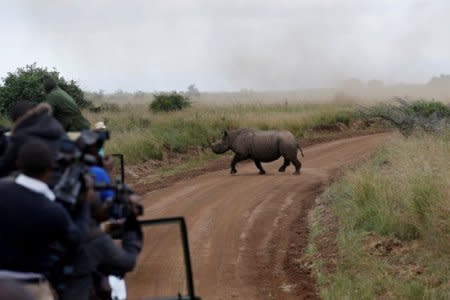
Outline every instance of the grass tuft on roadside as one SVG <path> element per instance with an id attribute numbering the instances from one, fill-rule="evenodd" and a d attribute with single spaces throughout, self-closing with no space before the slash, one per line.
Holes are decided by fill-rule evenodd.
<path id="1" fill-rule="evenodd" d="M 450 160 L 450 134 L 432 135 L 419 134 L 409 138 L 405 138 L 398 134 L 380 150 L 372 160 L 362 166 L 348 172 L 344 179 L 332 186 L 322 197 L 321 201 L 331 207 L 331 211 L 339 219 L 339 228 L 336 239 L 339 256 L 335 272 L 331 274 L 322 269 L 320 260 L 314 264 L 321 290 L 321 296 L 326 299 L 450 299 Z"/>

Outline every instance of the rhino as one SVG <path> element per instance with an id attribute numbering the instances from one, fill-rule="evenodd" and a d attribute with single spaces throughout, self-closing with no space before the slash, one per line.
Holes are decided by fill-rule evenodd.
<path id="1" fill-rule="evenodd" d="M 241 161 L 249 159 L 253 160 L 256 166 L 259 170 L 259 174 L 263 175 L 266 173 L 260 162 L 271 162 L 283 157 L 284 161 L 278 172 L 284 172 L 287 166 L 293 163 L 295 167 L 295 175 L 299 175 L 302 164 L 297 157 L 297 152 L 299 149 L 303 158 L 304 155 L 302 149 L 292 133 L 285 130 L 277 130 L 263 131 L 244 128 L 224 132 L 221 140 L 214 142 L 211 146 L 212 151 L 216 154 L 221 154 L 226 152 L 231 149 L 235 154 L 231 162 L 231 174 L 237 173 L 236 164 Z"/>

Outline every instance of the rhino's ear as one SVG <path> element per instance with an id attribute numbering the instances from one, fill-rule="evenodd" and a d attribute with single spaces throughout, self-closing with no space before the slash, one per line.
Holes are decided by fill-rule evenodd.
<path id="1" fill-rule="evenodd" d="M 223 138 L 226 138 L 228 136 L 228 132 L 225 130 L 223 133 Z"/>

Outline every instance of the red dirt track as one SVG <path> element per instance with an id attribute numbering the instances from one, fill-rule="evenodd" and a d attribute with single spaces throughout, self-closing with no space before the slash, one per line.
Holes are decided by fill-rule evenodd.
<path id="1" fill-rule="evenodd" d="M 277 171 L 283 160 L 263 165 L 267 172 L 264 176 L 259 175 L 253 163 L 242 163 L 237 165 L 238 173 L 235 177 L 229 174 L 229 169 L 212 172 L 178 182 L 169 187 L 153 191 L 144 195 L 145 218 L 184 216 L 187 221 L 196 292 L 203 299 L 318 299 L 316 285 L 309 268 L 302 260 L 303 252 L 308 243 L 309 227 L 307 217 L 317 197 L 343 169 L 369 157 L 388 137 L 389 133 L 343 139 L 311 146 L 304 148 L 303 168 L 300 176 L 292 175 L 294 168 L 291 164 L 283 174 Z M 129 299 L 141 299 L 150 297 L 186 294 L 180 239 L 176 225 L 145 229 L 145 246 L 141 254 L 135 271 L 127 277 Z"/>

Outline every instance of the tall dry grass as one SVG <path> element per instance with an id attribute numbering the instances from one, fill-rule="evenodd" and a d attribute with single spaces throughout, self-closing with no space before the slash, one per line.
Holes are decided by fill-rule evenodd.
<path id="1" fill-rule="evenodd" d="M 177 152 L 184 152 L 191 146 L 207 147 L 214 140 L 220 138 L 222 131 L 235 128 L 244 127 L 263 129 L 284 129 L 292 131 L 299 139 L 308 135 L 307 129 L 322 124 L 332 124 L 338 122 L 348 124 L 354 116 L 354 105 L 350 103 L 329 102 L 320 104 L 308 103 L 294 105 L 286 104 L 263 105 L 257 104 L 240 104 L 223 106 L 198 104 L 185 110 L 167 113 L 153 113 L 149 111 L 147 105 L 125 105 L 117 112 L 85 113 L 91 122 L 104 121 L 111 132 L 112 138 L 107 144 L 107 151 L 124 153 L 129 163 L 136 163 L 151 159 L 162 159 L 164 149 Z"/>
<path id="2" fill-rule="evenodd" d="M 347 198 L 335 203 L 340 214 L 352 209 L 352 218 L 346 226 L 376 232 L 382 235 L 392 235 L 403 240 L 408 240 L 420 238 L 427 240 L 427 244 L 450 255 L 450 159 L 450 136 L 446 134 L 437 136 L 425 134 L 406 139 L 398 135 L 374 158 L 373 162 L 349 174 L 346 178 Z"/>
<path id="3" fill-rule="evenodd" d="M 323 198 L 330 203 L 339 219 L 340 229 L 337 239 L 340 257 L 335 275 L 321 277 L 323 299 L 450 299 L 450 133 L 439 135 L 428 135 L 420 134 L 406 139 L 398 134 L 382 149 L 370 163 L 350 172 L 340 183 L 334 185 Z M 400 240 L 399 252 L 384 256 L 373 255 L 367 249 L 367 234 L 383 237 L 393 237 Z"/>

